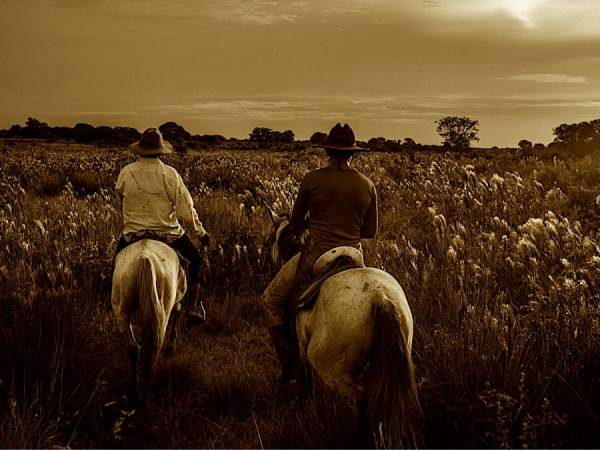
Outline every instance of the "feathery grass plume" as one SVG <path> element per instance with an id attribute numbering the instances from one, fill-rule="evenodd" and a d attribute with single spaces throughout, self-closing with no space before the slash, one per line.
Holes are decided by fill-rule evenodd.
<path id="1" fill-rule="evenodd" d="M 591 155 L 591 161 L 513 158 L 509 156 L 451 155 L 417 152 L 413 161 L 398 153 L 357 155 L 353 163 L 376 183 L 380 204 L 380 238 L 364 245 L 367 263 L 388 270 L 402 285 L 415 318 L 414 360 L 426 425 L 427 447 L 499 447 L 598 446 L 588 431 L 596 428 L 597 406 L 588 400 L 599 394 L 597 356 L 600 352 L 600 312 L 596 293 L 600 292 L 599 205 L 600 180 L 592 169 L 600 165 L 600 155 Z M 113 186 L 120 169 L 133 160 L 126 152 L 50 143 L 32 148 L 0 155 L 0 330 L 0 380 L 0 441 L 5 447 L 38 446 L 106 447 L 119 414 L 108 406 L 121 400 L 126 374 L 112 315 L 102 306 L 109 301 L 112 257 L 121 222 Z M 123 444 L 135 447 L 258 447 L 257 425 L 265 447 L 319 447 L 353 445 L 356 424 L 350 413 L 341 417 L 341 402 L 310 402 L 305 410 L 279 404 L 275 395 L 276 362 L 263 321 L 259 295 L 272 277 L 264 243 L 271 223 L 261 207 L 263 202 L 289 212 L 304 174 L 326 162 L 320 153 L 218 151 L 165 156 L 165 162 L 177 168 L 193 195 L 200 217 L 216 243 L 208 258 L 205 303 L 210 320 L 204 329 L 181 333 L 176 359 L 154 388 L 156 413 L 145 426 L 122 427 Z M 576 197 L 574 193 L 585 188 L 592 193 Z"/>

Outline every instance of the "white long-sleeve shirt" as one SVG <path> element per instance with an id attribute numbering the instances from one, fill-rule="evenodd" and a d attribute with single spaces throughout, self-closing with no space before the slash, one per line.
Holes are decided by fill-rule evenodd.
<path id="1" fill-rule="evenodd" d="M 144 231 L 150 231 L 158 235 L 168 238 L 177 238 L 182 236 L 185 232 L 178 220 L 179 218 L 189 231 L 197 238 L 204 236 L 206 232 L 199 219 L 190 194 L 178 172 L 172 167 L 165 164 L 158 158 L 140 158 L 135 162 L 126 166 L 121 170 L 116 185 L 116 190 L 122 200 L 122 208 L 124 224 L 123 235 L 127 239 L 134 235 Z"/>

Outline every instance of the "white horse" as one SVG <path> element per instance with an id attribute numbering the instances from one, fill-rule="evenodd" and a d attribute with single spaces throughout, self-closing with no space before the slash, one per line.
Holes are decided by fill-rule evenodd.
<path id="1" fill-rule="evenodd" d="M 113 311 L 116 317 L 118 327 L 126 339 L 128 353 L 131 360 L 130 387 L 129 401 L 134 402 L 139 398 L 138 389 L 137 362 L 140 351 L 142 367 L 140 378 L 141 401 L 145 401 L 156 363 L 165 340 L 170 317 L 177 303 L 181 301 L 187 289 L 187 284 L 184 270 L 175 251 L 166 244 L 155 240 L 145 239 L 129 245 L 118 254 L 115 261 L 111 300 Z M 133 328 L 134 316 L 141 329 L 141 345 L 137 342 Z M 174 343 L 177 327 L 172 322 L 169 337 L 170 345 Z"/>
<path id="2" fill-rule="evenodd" d="M 357 402 L 359 413 L 367 420 L 367 425 L 380 445 L 396 447 L 418 447 L 421 443 L 422 413 L 418 398 L 412 358 L 413 319 L 406 297 L 399 283 L 389 274 L 379 269 L 366 267 L 348 270 L 329 277 L 322 285 L 316 302 L 312 308 L 298 311 L 296 315 L 296 326 L 301 359 L 308 363 L 327 387 L 344 398 Z M 272 243 L 271 256 L 275 265 L 283 265 L 281 255 L 290 254 L 289 248 L 283 248 L 282 243 L 293 243 L 292 233 L 287 216 L 279 216 L 268 208 L 276 231 L 271 236 Z"/>

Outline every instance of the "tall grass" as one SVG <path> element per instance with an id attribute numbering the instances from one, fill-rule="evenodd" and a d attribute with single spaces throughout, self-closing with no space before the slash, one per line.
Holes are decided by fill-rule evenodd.
<path id="1" fill-rule="evenodd" d="M 286 404 L 276 393 L 277 364 L 262 319 L 258 296 L 272 275 L 263 243 L 270 224 L 260 205 L 264 202 L 282 209 L 289 209 L 302 175 L 325 161 L 318 153 L 208 152 L 169 156 L 166 161 L 178 168 L 193 194 L 200 216 L 215 241 L 206 268 L 205 301 L 210 321 L 202 329 L 182 330 L 176 356 L 160 365 L 148 415 L 123 413 L 128 361 L 107 305 L 109 299 L 112 253 L 121 223 L 111 186 L 122 166 L 133 160 L 127 153 L 82 147 L 66 149 L 50 144 L 31 148 L 18 143 L 0 157 L 0 447 L 98 446 L 155 447 L 361 447 L 353 407 L 317 388 L 304 405 Z M 570 161 L 530 159 L 526 161 L 506 153 L 498 157 L 417 153 L 412 160 L 402 154 L 361 155 L 354 164 L 374 180 L 379 192 L 381 228 L 378 240 L 365 244 L 367 263 L 390 271 L 403 285 L 415 318 L 414 358 L 426 422 L 426 445 L 442 447 L 542 447 L 599 445 L 600 389 L 599 376 L 600 332 L 598 288 L 600 281 L 599 219 L 600 199 L 599 156 Z"/>

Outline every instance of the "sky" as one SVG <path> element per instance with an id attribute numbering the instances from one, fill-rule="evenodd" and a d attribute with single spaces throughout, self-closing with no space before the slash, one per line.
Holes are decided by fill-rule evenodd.
<path id="1" fill-rule="evenodd" d="M 514 146 L 522 139 L 545 143 L 552 141 L 552 130 L 556 125 L 600 118 L 600 8 L 596 0 L 257 0 L 0 0 L 0 128 L 6 128 L 31 116 L 53 125 L 73 126 L 77 122 L 144 129 L 173 119 L 191 132 L 244 138 L 254 126 L 293 130 L 298 138 L 308 138 L 314 131 L 327 131 L 337 122 L 349 122 L 360 140 L 381 135 L 390 139 L 412 138 L 427 145 L 439 143 L 434 121 L 447 115 L 465 115 L 480 121 L 480 146 Z"/>

